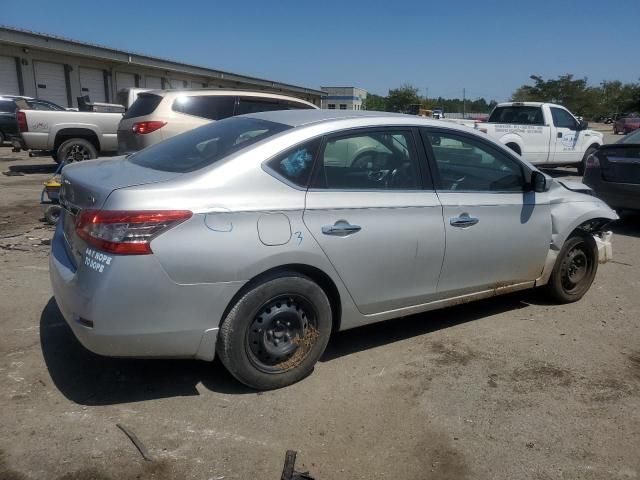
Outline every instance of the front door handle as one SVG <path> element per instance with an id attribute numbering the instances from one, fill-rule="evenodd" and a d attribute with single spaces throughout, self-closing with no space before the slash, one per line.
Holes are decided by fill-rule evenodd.
<path id="1" fill-rule="evenodd" d="M 450 225 L 460 228 L 470 227 L 479 223 L 479 218 L 470 217 L 468 214 L 464 213 L 457 217 L 450 217 Z"/>
<path id="2" fill-rule="evenodd" d="M 361 230 L 361 227 L 357 225 L 353 225 L 348 222 L 344 220 L 339 220 L 333 225 L 328 225 L 322 226 L 322 233 L 328 235 L 342 236 L 346 236 L 357 232 Z"/>

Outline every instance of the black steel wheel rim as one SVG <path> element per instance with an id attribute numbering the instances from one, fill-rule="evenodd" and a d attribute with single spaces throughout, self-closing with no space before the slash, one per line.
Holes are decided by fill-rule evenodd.
<path id="1" fill-rule="evenodd" d="M 315 341 L 317 334 L 317 312 L 312 303 L 304 296 L 297 294 L 283 294 L 267 301 L 257 310 L 247 330 L 245 340 L 248 355 L 253 365 L 260 370 L 267 373 L 279 373 L 296 367 L 304 360 Z"/>
<path id="2" fill-rule="evenodd" d="M 65 159 L 68 164 L 70 162 L 86 160 L 90 158 L 90 154 L 88 150 L 84 146 L 80 144 L 72 144 L 68 151 Z"/>
<path id="3" fill-rule="evenodd" d="M 587 250 L 587 245 L 583 242 L 576 245 L 567 252 L 563 260 L 561 274 L 562 288 L 568 293 L 572 293 L 581 288 L 583 281 L 588 278 L 592 265 L 592 260 Z"/>

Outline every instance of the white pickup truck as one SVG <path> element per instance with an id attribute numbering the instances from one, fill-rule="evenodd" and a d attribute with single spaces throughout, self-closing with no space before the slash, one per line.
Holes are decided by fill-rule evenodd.
<path id="1" fill-rule="evenodd" d="M 579 176 L 583 174 L 586 158 L 599 146 L 603 144 L 603 134 L 587 129 L 587 124 L 578 120 L 565 108 L 556 104 L 536 102 L 508 102 L 498 104 L 491 113 L 487 122 L 475 123 L 476 128 L 509 147 L 532 164 L 553 166 L 572 165 L 577 167 Z"/>
<path id="2" fill-rule="evenodd" d="M 112 113 L 88 111 L 55 111 L 33 110 L 19 110 L 16 115 L 21 138 L 16 140 L 15 146 L 22 149 L 50 151 L 53 158 L 58 163 L 63 160 L 67 162 L 97 158 L 101 155 L 116 154 L 118 149 L 117 128 L 122 118 L 122 113 Z M 139 93 L 148 90 L 136 88 L 124 93 L 128 93 L 127 97 L 122 99 L 125 107 L 129 107 Z"/>

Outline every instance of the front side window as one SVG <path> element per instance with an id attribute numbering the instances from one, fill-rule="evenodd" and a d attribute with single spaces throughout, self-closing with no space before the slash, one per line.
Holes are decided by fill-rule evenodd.
<path id="1" fill-rule="evenodd" d="M 279 176 L 300 187 L 307 187 L 311 173 L 314 159 L 316 156 L 320 143 L 320 139 L 317 139 L 295 147 L 281 154 L 267 162 L 266 166 Z"/>
<path id="2" fill-rule="evenodd" d="M 521 164 L 507 155 L 477 139 L 464 135 L 435 132 L 430 132 L 425 130 L 422 137 L 430 143 L 439 177 L 436 182 L 436 189 L 444 191 L 482 192 L 521 192 L 524 188 L 524 176 Z"/>
<path id="3" fill-rule="evenodd" d="M 504 106 L 502 107 L 496 107 L 491 114 L 488 121 L 490 123 L 514 124 L 525 125 L 544 125 L 544 120 L 541 107 L 527 106 Z"/>
<path id="4" fill-rule="evenodd" d="M 172 108 L 174 111 L 212 120 L 219 120 L 230 117 L 234 115 L 234 110 L 235 98 L 231 96 L 213 95 L 188 95 L 180 96 L 174 101 Z"/>
<path id="5" fill-rule="evenodd" d="M 572 130 L 576 130 L 577 126 L 576 121 L 573 116 L 563 109 L 555 107 L 551 107 L 552 118 L 554 125 L 558 128 L 567 128 Z"/>
<path id="6" fill-rule="evenodd" d="M 357 133 L 347 136 L 329 138 L 319 157 L 320 168 L 314 183 L 319 188 L 355 190 L 412 190 L 420 188 L 420 181 L 418 161 L 411 131 L 376 131 L 365 133 Z"/>
<path id="7" fill-rule="evenodd" d="M 146 148 L 128 157 L 127 161 L 143 167 L 170 172 L 183 173 L 195 171 L 211 165 L 230 155 L 258 142 L 291 128 L 290 126 L 278 123 L 248 118 L 230 118 L 216 122 L 213 122 L 199 128 L 194 129 Z"/>

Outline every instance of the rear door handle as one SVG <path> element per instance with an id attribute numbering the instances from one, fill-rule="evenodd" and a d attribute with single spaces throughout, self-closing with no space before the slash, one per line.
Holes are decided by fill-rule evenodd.
<path id="1" fill-rule="evenodd" d="M 450 225 L 460 228 L 469 227 L 475 225 L 480 222 L 478 218 L 470 217 L 468 214 L 464 213 L 457 217 L 450 217 Z"/>
<path id="2" fill-rule="evenodd" d="M 339 220 L 333 225 L 328 225 L 322 226 L 322 233 L 326 235 L 345 236 L 355 233 L 361 230 L 361 227 L 357 225 L 353 225 L 348 222 L 344 220 Z"/>

